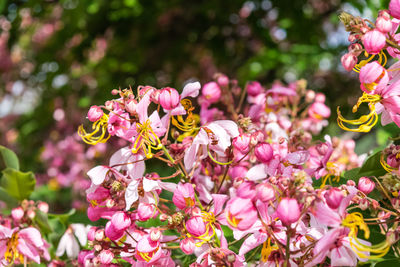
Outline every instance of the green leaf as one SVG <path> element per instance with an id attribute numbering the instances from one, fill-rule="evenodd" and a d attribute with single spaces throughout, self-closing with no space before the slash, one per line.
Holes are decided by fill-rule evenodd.
<path id="1" fill-rule="evenodd" d="M 376 177 L 384 175 L 387 173 L 380 163 L 381 151 L 379 151 L 374 154 L 368 158 L 360 169 L 357 175 L 358 176 L 357 178 L 364 176 L 376 176 Z"/>
<path id="2" fill-rule="evenodd" d="M 5 202 L 9 208 L 12 208 L 18 206 L 18 202 L 14 197 L 10 196 L 4 188 L 0 187 L 0 200 Z"/>
<path id="3" fill-rule="evenodd" d="M 21 201 L 28 198 L 33 191 L 35 187 L 36 181 L 34 174 L 31 172 L 22 172 L 11 168 L 7 168 L 2 171 L 3 176 L 0 182 L 0 186 L 11 196 Z"/>
<path id="4" fill-rule="evenodd" d="M 39 210 L 36 210 L 36 216 L 34 217 L 34 221 L 39 227 L 42 233 L 47 234 L 51 233 L 52 231 L 52 229 L 48 221 L 48 215 Z"/>
<path id="5" fill-rule="evenodd" d="M 5 167 L 12 168 L 18 170 L 19 170 L 19 163 L 18 158 L 15 153 L 11 150 L 5 147 L 0 145 L 0 153 L 2 157 L 3 162 Z"/>
<path id="6" fill-rule="evenodd" d="M 68 223 L 69 217 L 70 217 L 75 214 L 76 210 L 75 209 L 71 209 L 68 213 L 60 214 L 53 214 L 49 213 L 48 216 L 50 218 L 54 218 L 59 220 L 62 224 L 66 226 Z"/>

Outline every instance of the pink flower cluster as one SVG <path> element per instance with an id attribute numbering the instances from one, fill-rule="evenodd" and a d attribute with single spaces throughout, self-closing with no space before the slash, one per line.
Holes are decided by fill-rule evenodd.
<path id="1" fill-rule="evenodd" d="M 369 229 L 361 213 L 352 211 L 355 207 L 382 211 L 382 216 L 391 217 L 376 201 L 368 197 L 376 185 L 369 177 L 361 177 L 357 185 L 353 180 L 343 181 L 342 174 L 346 171 L 360 166 L 363 160 L 354 153 L 355 142 L 326 136 L 324 141 L 313 141 L 313 135 L 320 133 L 330 115 L 330 109 L 325 105 L 325 95 L 307 89 L 303 80 L 287 85 L 276 82 L 268 90 L 257 82 L 248 82 L 242 91 L 237 82 L 217 73 L 214 81 L 201 85 L 197 82 L 186 84 L 181 93 L 170 87 L 159 89 L 148 86 L 139 86 L 135 92 L 131 89 L 112 90 L 119 97 L 99 106 L 91 106 L 87 117 L 93 124 L 93 132 L 88 132 L 81 126 L 79 133 L 83 140 L 90 144 L 105 142 L 110 138 L 119 138 L 127 141 L 129 145 L 116 151 L 107 164 L 92 168 L 88 173 L 92 186 L 86 191 L 89 204 L 88 215 L 91 220 L 107 219 L 105 227 L 93 227 L 88 231 L 89 249 L 81 251 L 78 258 L 80 264 L 113 266 L 122 260 L 136 266 L 173 266 L 178 263 L 176 256 L 180 253 L 195 255 L 190 266 L 208 266 L 212 265 L 245 266 L 253 262 L 261 265 L 314 266 L 329 258 L 333 266 L 353 266 L 388 251 L 391 245 L 387 242 L 371 246 L 371 242 L 358 238 L 358 232 L 363 230 L 365 239 L 369 239 Z M 154 160 L 158 160 L 165 170 L 157 173 L 145 170 L 152 167 Z M 197 96 L 200 108 L 198 115 L 191 101 Z"/>

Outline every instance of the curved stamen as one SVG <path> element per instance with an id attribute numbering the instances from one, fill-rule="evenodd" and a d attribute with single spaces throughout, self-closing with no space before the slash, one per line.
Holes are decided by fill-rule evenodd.
<path id="1" fill-rule="evenodd" d="M 382 166 L 386 171 L 390 173 L 396 170 L 396 169 L 392 167 L 388 164 L 384 158 L 384 153 L 382 153 L 380 158 L 380 162 Z"/>
<path id="2" fill-rule="evenodd" d="M 108 115 L 104 114 L 103 115 L 98 121 L 94 122 L 92 126 L 93 132 L 89 133 L 84 129 L 83 125 L 80 125 L 78 129 L 78 134 L 86 144 L 95 145 L 99 143 L 104 143 L 110 138 L 109 134 L 106 138 L 105 136 L 107 132 L 108 123 Z M 96 135 L 99 134 L 100 132 L 100 135 Z"/>

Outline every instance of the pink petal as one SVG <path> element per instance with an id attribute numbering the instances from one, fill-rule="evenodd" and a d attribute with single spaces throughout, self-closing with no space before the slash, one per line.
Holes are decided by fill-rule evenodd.
<path id="1" fill-rule="evenodd" d="M 93 184 L 98 185 L 102 184 L 106 177 L 106 175 L 110 169 L 109 167 L 101 165 L 102 166 L 97 166 L 88 171 L 87 175 L 89 176 Z"/>
<path id="2" fill-rule="evenodd" d="M 181 94 L 181 99 L 185 98 L 188 96 L 192 97 L 196 97 L 199 95 L 199 91 L 201 88 L 201 84 L 198 82 L 192 82 L 194 83 L 189 83 L 185 85 Z"/>

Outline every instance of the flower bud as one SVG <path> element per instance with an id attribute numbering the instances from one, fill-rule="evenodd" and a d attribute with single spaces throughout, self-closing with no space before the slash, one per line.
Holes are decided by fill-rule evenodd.
<path id="1" fill-rule="evenodd" d="M 18 222 L 19 221 L 23 218 L 24 214 L 24 211 L 22 207 L 18 207 L 13 209 L 12 208 L 11 215 L 14 221 Z"/>
<path id="2" fill-rule="evenodd" d="M 368 32 L 362 37 L 362 42 L 366 51 L 370 54 L 377 54 L 385 47 L 386 43 L 386 39 L 385 35 L 381 32 L 377 30 L 372 30 Z"/>
<path id="3" fill-rule="evenodd" d="M 194 236 L 200 236 L 206 232 L 206 226 L 201 216 L 195 216 L 191 218 L 186 222 L 186 228 L 189 233 Z"/>
<path id="4" fill-rule="evenodd" d="M 389 77 L 386 70 L 378 63 L 374 61 L 375 62 L 369 63 L 367 64 L 360 69 L 359 78 L 361 85 L 361 89 L 365 92 L 369 94 L 373 94 L 376 89 L 380 89 L 386 86 L 389 80 Z"/>
<path id="5" fill-rule="evenodd" d="M 366 177 L 361 177 L 358 182 L 358 189 L 362 192 L 367 195 L 371 192 L 372 192 L 375 186 L 375 183 L 368 178 Z"/>
<path id="6" fill-rule="evenodd" d="M 133 114 L 137 113 L 136 109 L 137 105 L 137 102 L 133 99 L 128 99 L 125 103 L 125 110 L 131 114 Z"/>
<path id="7" fill-rule="evenodd" d="M 98 121 L 103 116 L 103 112 L 101 108 L 95 105 L 93 105 L 89 110 L 87 116 L 89 120 L 89 121 L 94 122 Z"/>
<path id="8" fill-rule="evenodd" d="M 131 219 L 125 212 L 119 211 L 115 213 L 114 213 L 111 219 L 111 222 L 114 229 L 118 231 L 123 231 L 128 228 L 131 224 Z"/>
<path id="9" fill-rule="evenodd" d="M 98 241 L 103 241 L 103 240 L 105 236 L 105 234 L 104 229 L 98 229 L 95 233 L 95 240 Z"/>
<path id="10" fill-rule="evenodd" d="M 215 82 L 209 82 L 204 85 L 202 89 L 202 94 L 208 102 L 213 103 L 215 103 L 219 101 L 221 96 L 221 90 L 217 83 Z"/>
<path id="11" fill-rule="evenodd" d="M 160 240 L 160 239 L 162 236 L 162 231 L 161 233 L 160 229 L 156 228 L 154 228 L 150 230 L 150 238 L 152 241 L 156 241 Z"/>
<path id="12" fill-rule="evenodd" d="M 48 213 L 49 209 L 49 205 L 45 202 L 40 202 L 37 207 L 38 207 L 39 210 L 44 213 Z"/>
<path id="13" fill-rule="evenodd" d="M 264 202 L 267 202 L 275 199 L 275 192 L 273 186 L 268 183 L 262 183 L 258 185 L 257 184 L 256 190 L 258 199 Z"/>
<path id="14" fill-rule="evenodd" d="M 389 11 L 390 15 L 394 17 L 395 18 L 400 19 L 400 0 L 391 0 L 389 4 Z"/>
<path id="15" fill-rule="evenodd" d="M 341 61 L 342 65 L 347 71 L 351 71 L 355 66 L 357 63 L 357 58 L 354 54 L 350 53 L 346 53 L 341 57 Z"/>
<path id="16" fill-rule="evenodd" d="M 36 216 L 36 212 L 33 210 L 31 209 L 27 211 L 27 214 L 28 218 L 32 219 Z"/>
<path id="17" fill-rule="evenodd" d="M 90 228 L 87 234 L 87 237 L 89 241 L 94 241 L 95 239 L 97 228 L 98 227 L 93 226 L 91 227 Z"/>
<path id="18" fill-rule="evenodd" d="M 357 43 L 352 43 L 354 44 L 349 45 L 348 49 L 349 53 L 350 53 L 356 56 L 356 57 L 360 55 L 363 50 L 363 48 L 361 44 Z"/>
<path id="19" fill-rule="evenodd" d="M 308 115 L 313 119 L 318 121 L 329 117 L 331 113 L 330 108 L 323 103 L 321 102 L 315 102 L 309 107 L 308 111 Z"/>
<path id="20" fill-rule="evenodd" d="M 114 254 L 109 250 L 103 250 L 99 253 L 98 257 L 101 263 L 104 264 L 110 264 L 111 262 L 114 258 Z"/>
<path id="21" fill-rule="evenodd" d="M 271 146 L 267 143 L 260 143 L 256 145 L 255 150 L 255 155 L 258 161 L 262 162 L 263 163 L 267 163 L 272 159 L 273 155 L 273 150 Z"/>
<path id="22" fill-rule="evenodd" d="M 105 233 L 108 238 L 112 240 L 117 240 L 121 238 L 124 234 L 124 230 L 119 230 L 121 231 L 116 230 L 111 222 L 112 221 L 108 221 L 105 227 Z"/>
<path id="23" fill-rule="evenodd" d="M 140 221 L 146 221 L 155 216 L 156 215 L 156 211 L 153 205 L 152 204 L 144 203 L 140 203 L 138 207 L 138 217 Z"/>
<path id="24" fill-rule="evenodd" d="M 279 202 L 277 209 L 276 208 L 276 213 L 278 217 L 282 222 L 283 224 L 287 226 L 293 223 L 298 221 L 300 217 L 300 208 L 298 203 L 296 199 L 284 198 Z"/>
<path id="25" fill-rule="evenodd" d="M 339 207 L 341 202 L 344 197 L 343 193 L 339 188 L 335 188 L 333 187 L 329 189 L 324 196 L 327 204 L 330 208 L 335 209 Z"/>
<path id="26" fill-rule="evenodd" d="M 375 24 L 377 29 L 381 32 L 383 33 L 387 33 L 391 31 L 392 27 L 392 23 L 390 19 L 383 17 L 378 17 Z"/>
<path id="27" fill-rule="evenodd" d="M 359 201 L 359 208 L 362 210 L 366 210 L 369 206 L 369 201 L 365 198 L 361 199 Z"/>
<path id="28" fill-rule="evenodd" d="M 175 108 L 179 105 L 180 101 L 180 96 L 177 90 L 173 88 L 167 87 L 168 88 L 163 88 L 160 93 L 158 99 L 161 106 L 166 110 L 171 110 Z"/>
<path id="29" fill-rule="evenodd" d="M 243 154 L 247 153 L 249 151 L 250 143 L 250 136 L 246 134 L 240 134 L 240 135 L 234 138 L 232 142 L 233 147 Z"/>
<path id="30" fill-rule="evenodd" d="M 218 84 L 221 86 L 228 86 L 229 84 L 229 78 L 225 75 L 220 75 L 217 80 Z"/>
<path id="31" fill-rule="evenodd" d="M 180 209 L 185 209 L 185 208 L 194 206 L 195 201 L 194 190 L 192 184 L 188 183 L 183 184 L 179 183 L 175 191 L 174 192 L 173 199 L 172 199 L 174 204 Z"/>
<path id="32" fill-rule="evenodd" d="M 253 82 L 249 82 L 246 87 L 247 93 L 251 96 L 256 96 L 263 92 L 264 90 L 264 89 L 260 83 L 256 81 L 251 81 Z"/>
<path id="33" fill-rule="evenodd" d="M 193 238 L 184 238 L 180 243 L 180 247 L 183 252 L 188 255 L 193 254 L 195 247 L 196 249 L 195 243 Z"/>
<path id="34" fill-rule="evenodd" d="M 315 99 L 315 91 L 311 90 L 307 90 L 305 98 L 306 102 L 310 103 L 311 102 Z"/>

